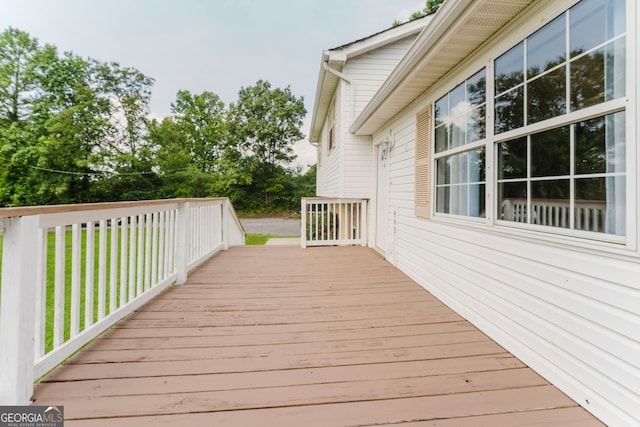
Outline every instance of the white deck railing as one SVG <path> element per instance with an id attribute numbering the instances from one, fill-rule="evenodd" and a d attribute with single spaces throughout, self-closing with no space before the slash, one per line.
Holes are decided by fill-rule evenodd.
<path id="1" fill-rule="evenodd" d="M 186 283 L 187 272 L 217 252 L 230 246 L 244 244 L 244 231 L 228 199 L 174 199 L 169 200 L 34 207 L 0 209 L 0 233 L 4 234 L 3 240 L 0 306 L 0 405 L 28 404 L 33 391 L 33 382 L 107 329 L 174 283 Z"/>
<path id="2" fill-rule="evenodd" d="M 532 205 L 531 220 L 528 219 L 527 204 L 527 199 L 507 199 L 502 204 L 501 219 L 517 222 L 534 224 L 567 228 L 570 226 L 571 218 L 571 206 L 567 200 L 532 200 Z M 605 202 L 595 201 L 576 201 L 574 205 L 574 228 L 580 230 L 602 232 L 604 228 L 606 207 Z"/>
<path id="3" fill-rule="evenodd" d="M 303 248 L 309 246 L 348 245 L 367 245 L 367 228 L 366 221 L 367 203 L 365 199 L 304 198 L 301 203 L 301 244 Z"/>

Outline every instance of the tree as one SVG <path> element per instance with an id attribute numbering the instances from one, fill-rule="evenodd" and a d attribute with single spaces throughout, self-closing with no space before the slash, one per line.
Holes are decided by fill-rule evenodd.
<path id="1" fill-rule="evenodd" d="M 0 114 L 0 120 L 6 124 L 18 122 L 29 114 L 31 101 L 36 89 L 33 71 L 35 67 L 35 56 L 39 49 L 37 39 L 31 37 L 25 32 L 10 27 L 0 34 L 0 106 L 2 110 Z"/>
<path id="2" fill-rule="evenodd" d="M 412 21 L 423 17 L 429 15 L 434 14 L 440 7 L 445 0 L 427 0 L 426 4 L 424 9 L 417 11 L 411 14 L 408 21 Z M 399 26 L 403 23 L 397 20 L 393 22 L 393 27 Z"/>
<path id="3" fill-rule="evenodd" d="M 201 171 L 194 163 L 186 141 L 187 136 L 182 127 L 171 117 L 163 119 L 159 124 L 155 119 L 149 125 L 149 138 L 154 144 L 158 178 L 162 181 L 157 197 L 163 198 L 188 197 L 206 197 L 212 194 L 212 183 L 214 176 L 210 173 Z"/>
<path id="4" fill-rule="evenodd" d="M 217 164 L 223 152 L 226 135 L 225 113 L 224 104 L 216 94 L 206 91 L 201 94 L 192 94 L 188 91 L 179 91 L 175 102 L 170 105 L 174 115 L 173 122 L 178 127 L 183 140 L 184 146 L 191 159 L 192 164 L 200 171 L 205 173 L 214 171 L 218 169 Z"/>
<path id="5" fill-rule="evenodd" d="M 292 145 L 304 137 L 300 129 L 306 112 L 302 98 L 294 97 L 289 86 L 284 89 L 272 88 L 269 82 L 260 80 L 253 87 L 241 88 L 238 101 L 230 105 L 227 120 L 229 135 L 228 156 L 235 156 L 236 163 L 244 166 L 244 170 L 250 172 L 251 180 L 243 179 L 245 191 L 249 192 L 252 197 L 261 197 L 264 203 L 262 208 L 269 212 L 287 188 L 287 181 L 282 179 L 286 172 L 285 168 L 295 157 Z M 235 176 L 243 176 L 236 171 Z"/>

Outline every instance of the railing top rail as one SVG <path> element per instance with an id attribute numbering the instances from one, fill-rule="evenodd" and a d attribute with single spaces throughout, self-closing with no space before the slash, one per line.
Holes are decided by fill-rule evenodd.
<path id="1" fill-rule="evenodd" d="M 229 198 L 175 198 L 173 199 L 147 200 L 137 201 L 111 202 L 88 203 L 76 204 L 55 205 L 0 208 L 0 218 L 4 218 L 48 214 L 64 213 L 84 211 L 124 208 L 159 205 L 176 203 L 197 202 L 209 202 L 213 201 L 224 202 Z"/>
<path id="2" fill-rule="evenodd" d="M 338 201 L 342 202 L 347 203 L 359 202 L 365 200 L 365 201 L 369 199 L 364 198 L 350 198 L 328 197 L 324 197 L 320 196 L 318 197 L 303 197 L 302 199 L 308 202 L 315 202 L 315 201 L 319 202 Z"/>

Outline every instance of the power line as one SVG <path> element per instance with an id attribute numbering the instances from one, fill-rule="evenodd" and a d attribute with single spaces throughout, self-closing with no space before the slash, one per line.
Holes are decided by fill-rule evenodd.
<path id="1" fill-rule="evenodd" d="M 34 169 L 52 173 L 64 174 L 68 175 L 81 176 L 111 175 L 116 176 L 137 176 L 157 174 L 156 172 L 131 172 L 127 173 L 117 172 L 83 172 L 67 171 L 45 168 L 34 166 L 29 166 L 27 167 Z M 183 168 L 184 169 L 179 169 L 167 171 L 164 171 L 165 174 L 188 170 Z"/>

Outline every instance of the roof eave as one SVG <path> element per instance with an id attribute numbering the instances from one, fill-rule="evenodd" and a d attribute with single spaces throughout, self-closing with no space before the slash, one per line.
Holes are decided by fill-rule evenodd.
<path id="1" fill-rule="evenodd" d="M 323 51 L 318 77 L 309 137 L 309 141 L 313 143 L 319 142 L 323 123 L 327 113 L 339 80 L 334 74 L 327 72 L 323 62 L 336 71 L 341 71 L 346 61 L 420 32 L 430 21 L 432 17 L 426 17 L 385 30 L 381 32 L 336 48 Z"/>
<path id="2" fill-rule="evenodd" d="M 430 23 L 418 37 L 407 53 L 400 62 L 361 113 L 354 121 L 349 130 L 356 135 L 370 135 L 422 94 L 434 83 L 449 72 L 451 67 L 439 70 L 428 66 L 444 51 L 448 44 L 454 43 L 457 35 L 482 7 L 501 2 L 510 11 L 499 18 L 503 20 L 512 19 L 534 0 L 513 0 L 502 2 L 494 0 L 447 0 L 443 4 Z M 428 85 L 417 87 L 409 85 L 418 74 L 430 70 L 430 81 Z M 486 34 L 477 38 L 475 46 L 468 46 L 471 52 L 476 48 L 490 38 L 501 28 L 497 24 L 495 29 L 487 29 Z M 459 52 L 457 62 L 462 61 L 470 52 Z M 453 55 L 450 51 L 446 53 L 449 58 Z M 401 91 L 403 96 L 402 100 L 398 100 Z"/>

